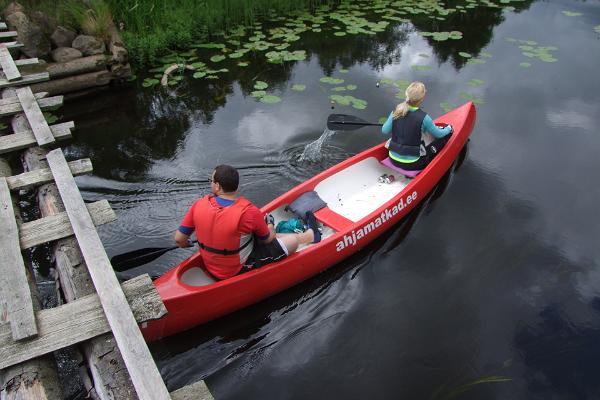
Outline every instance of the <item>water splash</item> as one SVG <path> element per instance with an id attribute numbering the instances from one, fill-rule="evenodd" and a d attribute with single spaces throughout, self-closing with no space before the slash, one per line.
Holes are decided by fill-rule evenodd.
<path id="1" fill-rule="evenodd" d="M 321 161 L 321 150 L 324 143 L 327 139 L 335 134 L 336 131 L 325 128 L 321 136 L 316 140 L 306 145 L 303 152 L 300 156 L 298 160 L 301 162 L 306 161 L 312 162 L 316 162 Z"/>

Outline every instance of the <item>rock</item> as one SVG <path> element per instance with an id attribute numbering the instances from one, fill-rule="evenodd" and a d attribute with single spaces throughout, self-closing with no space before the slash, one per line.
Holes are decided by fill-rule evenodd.
<path id="1" fill-rule="evenodd" d="M 37 25 L 29 20 L 23 12 L 16 11 L 6 17 L 6 22 L 9 28 L 18 32 L 17 40 L 24 45 L 21 49 L 21 52 L 29 57 L 34 57 L 43 58 L 49 55 L 51 47 L 50 42 L 44 34 L 42 29 Z"/>
<path id="2" fill-rule="evenodd" d="M 16 2 L 10 2 L 4 10 L 3 13 L 5 19 L 11 14 L 15 13 L 16 12 L 20 12 L 24 13 L 24 7 L 18 3 Z"/>
<path id="3" fill-rule="evenodd" d="M 60 47 L 52 51 L 52 57 L 54 61 L 58 63 L 62 63 L 74 60 L 82 57 L 82 52 L 74 48 L 68 47 Z"/>
<path id="4" fill-rule="evenodd" d="M 94 37 L 86 35 L 79 35 L 73 40 L 72 47 L 82 52 L 83 56 L 88 56 L 98 54 L 103 54 L 106 50 L 104 42 Z"/>
<path id="5" fill-rule="evenodd" d="M 51 41 L 57 48 L 64 47 L 71 47 L 74 40 L 78 35 L 73 31 L 59 25 L 54 31 L 51 36 Z"/>
<path id="6" fill-rule="evenodd" d="M 39 26 L 48 38 L 56 28 L 57 24 L 55 19 L 51 17 L 40 11 L 35 11 L 30 14 L 30 18 L 35 24 Z"/>

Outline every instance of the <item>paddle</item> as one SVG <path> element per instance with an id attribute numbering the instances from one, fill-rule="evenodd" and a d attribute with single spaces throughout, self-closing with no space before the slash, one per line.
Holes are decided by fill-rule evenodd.
<path id="1" fill-rule="evenodd" d="M 327 124 L 328 129 L 337 131 L 344 130 L 355 130 L 360 128 L 363 126 L 382 126 L 382 124 L 375 123 L 371 123 L 363 120 L 355 116 L 342 114 L 332 114 L 328 117 Z"/>
<path id="2" fill-rule="evenodd" d="M 178 246 L 174 246 L 170 247 L 162 248 L 153 247 L 140 249 L 114 256 L 111 259 L 111 263 L 115 271 L 122 272 L 148 263 L 156 259 L 167 252 L 178 248 Z M 197 241 L 193 242 L 197 244 Z"/>

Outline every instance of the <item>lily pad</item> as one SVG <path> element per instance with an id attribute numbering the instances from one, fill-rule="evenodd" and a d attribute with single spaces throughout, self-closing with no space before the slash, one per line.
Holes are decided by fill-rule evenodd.
<path id="1" fill-rule="evenodd" d="M 260 98 L 266 95 L 266 91 L 262 90 L 259 90 L 251 92 L 251 96 L 256 98 Z"/>
<path id="2" fill-rule="evenodd" d="M 218 43 L 202 43 L 204 44 L 199 44 L 193 45 L 190 47 L 197 48 L 205 48 L 210 49 L 215 48 L 222 49 L 226 47 L 224 44 Z"/>
<path id="3" fill-rule="evenodd" d="M 468 83 L 469 86 L 473 87 L 477 87 L 481 86 L 484 82 L 483 80 L 477 79 L 471 79 Z"/>
<path id="4" fill-rule="evenodd" d="M 432 69 L 432 67 L 428 65 L 412 65 L 411 68 L 412 70 L 417 71 L 427 71 Z"/>
<path id="5" fill-rule="evenodd" d="M 347 73 L 350 71 L 347 69 L 340 69 L 339 72 L 342 73 Z M 600 26 L 597 27 L 600 28 Z"/>
<path id="6" fill-rule="evenodd" d="M 346 87 L 345 86 L 341 86 L 339 87 L 335 87 L 330 90 L 337 92 L 343 91 L 346 91 Z"/>
<path id="7" fill-rule="evenodd" d="M 262 81 L 256 81 L 254 88 L 258 90 L 263 90 L 265 89 L 269 86 L 266 82 Z"/>
<path id="8" fill-rule="evenodd" d="M 344 79 L 338 78 L 326 77 L 322 77 L 321 79 L 320 77 L 320 82 L 331 84 L 340 84 L 344 82 Z"/>
<path id="9" fill-rule="evenodd" d="M 569 17 L 575 17 L 583 15 L 583 13 L 578 12 L 566 11 L 562 11 L 563 14 Z"/>
<path id="10" fill-rule="evenodd" d="M 459 56 L 466 58 L 472 58 L 472 55 L 470 53 L 464 52 L 458 52 Z"/>
<path id="11" fill-rule="evenodd" d="M 346 86 L 346 89 L 352 91 L 357 89 L 357 85 L 350 84 Z"/>
<path id="12" fill-rule="evenodd" d="M 346 32 L 340 31 L 338 31 L 333 34 L 336 36 L 346 36 Z"/>
<path id="13" fill-rule="evenodd" d="M 143 82 L 142 85 L 144 87 L 149 87 L 157 85 L 160 81 L 157 79 L 146 78 Z"/>
<path id="14" fill-rule="evenodd" d="M 485 64 L 486 62 L 487 61 L 480 59 L 476 58 L 472 58 L 467 61 L 467 64 Z"/>
<path id="15" fill-rule="evenodd" d="M 302 84 L 294 84 L 291 88 L 292 90 L 299 91 L 304 91 L 306 89 L 306 85 Z"/>
<path id="16" fill-rule="evenodd" d="M 226 57 L 223 55 L 215 55 L 210 58 L 210 60 L 213 62 L 219 62 L 225 59 Z"/>
<path id="17" fill-rule="evenodd" d="M 524 68 L 528 68 L 531 67 L 531 63 L 527 62 L 521 62 L 519 65 Z"/>
<path id="18" fill-rule="evenodd" d="M 440 103 L 440 106 L 444 112 L 449 112 L 455 108 L 453 105 L 448 102 L 444 102 Z"/>
<path id="19" fill-rule="evenodd" d="M 260 101 L 264 103 L 271 104 L 281 102 L 281 98 L 277 96 L 273 95 L 266 95 L 262 97 L 261 96 Z"/>
<path id="20" fill-rule="evenodd" d="M 240 67 L 246 67 L 250 64 L 247 62 L 239 62 L 236 64 Z"/>
<path id="21" fill-rule="evenodd" d="M 594 27 L 594 31 L 598 33 L 600 33 L 600 25 L 598 25 Z"/>

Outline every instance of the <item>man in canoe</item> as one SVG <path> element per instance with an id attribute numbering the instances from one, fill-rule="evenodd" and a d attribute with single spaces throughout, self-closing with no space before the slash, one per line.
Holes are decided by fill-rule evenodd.
<path id="1" fill-rule="evenodd" d="M 195 230 L 204 264 L 209 273 L 220 280 L 229 278 L 239 273 L 276 261 L 294 253 L 300 244 L 318 242 L 321 238 L 314 215 L 309 212 L 306 216 L 309 229 L 302 233 L 286 234 L 275 234 L 274 220 L 271 215 L 264 216 L 260 210 L 248 200 L 237 194 L 239 179 L 238 171 L 230 165 L 218 165 L 210 177 L 211 193 L 195 201 L 186 214 L 174 237 L 176 244 L 180 247 L 190 247 L 189 237 Z"/>
<path id="2" fill-rule="evenodd" d="M 394 165 L 408 171 L 420 171 L 428 165 L 447 142 L 452 132 L 452 127 L 448 125 L 442 128 L 436 126 L 430 116 L 419 108 L 424 100 L 426 92 L 425 85 L 421 82 L 412 82 L 405 91 L 405 101 L 397 105 L 396 109 L 391 113 L 382 127 L 382 133 L 392 135 L 389 145 L 389 158 Z M 425 147 L 422 136 L 425 132 L 429 132 L 436 139 Z"/>

